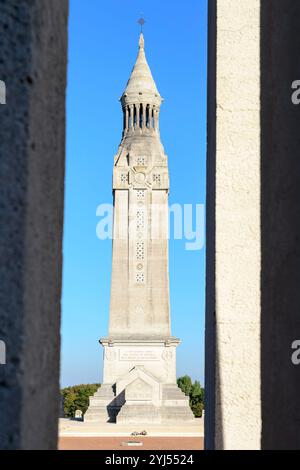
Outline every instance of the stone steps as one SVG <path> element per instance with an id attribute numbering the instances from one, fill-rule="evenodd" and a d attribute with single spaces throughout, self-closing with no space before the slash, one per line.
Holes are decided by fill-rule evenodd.
<path id="1" fill-rule="evenodd" d="M 87 411 L 84 416 L 84 421 L 89 422 L 115 422 L 120 409 L 119 407 L 96 406 L 95 406 L 91 406 Z"/>
<path id="2" fill-rule="evenodd" d="M 171 385 L 168 384 L 163 386 L 162 395 L 162 400 L 175 400 L 173 399 L 180 400 L 189 400 L 189 398 L 184 394 L 180 388 L 176 385 L 171 384 Z"/>
<path id="3" fill-rule="evenodd" d="M 189 399 L 176 384 L 166 384 L 162 386 L 162 395 L 161 406 L 156 406 L 152 404 L 140 403 L 129 404 L 123 401 L 121 395 L 115 397 L 114 387 L 110 384 L 105 384 L 97 390 L 97 391 L 90 399 L 90 405 L 84 416 L 84 421 L 93 422 L 98 422 L 137 423 L 150 423 L 157 424 L 163 422 L 170 422 L 174 423 L 190 421 L 194 419 L 193 414 L 189 406 Z"/>
<path id="4" fill-rule="evenodd" d="M 187 422 L 185 421 L 194 421 L 194 416 L 189 406 L 184 406 L 180 407 L 174 406 L 164 406 L 161 411 L 162 419 L 165 422 L 175 422 L 177 423 L 181 421 Z"/>
<path id="5" fill-rule="evenodd" d="M 84 421 L 89 422 L 114 422 L 119 411 L 120 407 L 114 405 L 115 395 L 113 387 L 111 384 L 105 384 L 98 389 L 93 396 L 89 398 L 89 407 L 87 411 L 84 416 Z"/>
<path id="6" fill-rule="evenodd" d="M 93 397 L 110 398 L 113 400 L 115 396 L 114 389 L 113 391 L 113 386 L 109 384 L 110 385 L 106 385 L 106 384 L 98 388 L 98 389 L 93 396 Z"/>
<path id="7" fill-rule="evenodd" d="M 117 417 L 117 423 L 119 424 L 124 423 L 128 424 L 129 423 L 135 424 L 140 423 L 161 423 L 161 408 L 156 407 L 153 405 L 144 405 L 139 404 L 135 405 L 129 405 L 125 403 L 121 409 Z"/>

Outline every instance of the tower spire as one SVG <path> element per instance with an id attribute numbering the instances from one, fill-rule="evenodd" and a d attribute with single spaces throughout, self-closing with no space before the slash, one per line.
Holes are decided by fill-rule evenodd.
<path id="1" fill-rule="evenodd" d="M 163 100 L 158 91 L 145 55 L 144 42 L 144 37 L 141 31 L 139 38 L 139 46 L 137 58 L 124 92 L 120 100 L 123 108 L 124 118 L 123 137 L 131 133 L 135 130 L 143 132 L 146 130 L 155 131 L 158 135 L 159 123 L 159 114 L 160 106 Z M 142 27 L 144 23 L 142 17 L 139 21 Z"/>
<path id="2" fill-rule="evenodd" d="M 144 37 L 142 32 L 140 33 L 139 44 L 139 49 L 144 49 Z"/>
<path id="3" fill-rule="evenodd" d="M 125 91 L 123 96 L 127 95 L 128 96 L 133 93 L 149 94 L 153 97 L 159 98 L 160 103 L 161 99 L 154 80 L 149 66 L 146 58 L 144 46 L 144 38 L 143 33 L 140 33 L 139 42 L 139 48 L 137 58 L 129 79 L 127 83 Z"/>

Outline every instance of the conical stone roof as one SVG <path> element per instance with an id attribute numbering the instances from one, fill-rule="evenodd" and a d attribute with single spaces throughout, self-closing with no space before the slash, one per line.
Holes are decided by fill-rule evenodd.
<path id="1" fill-rule="evenodd" d="M 146 59 L 144 47 L 144 38 L 141 32 L 139 42 L 139 49 L 137 59 L 135 64 L 123 95 L 123 97 L 127 96 L 140 94 L 153 95 L 153 98 L 161 98 L 152 75 L 151 71 Z"/>

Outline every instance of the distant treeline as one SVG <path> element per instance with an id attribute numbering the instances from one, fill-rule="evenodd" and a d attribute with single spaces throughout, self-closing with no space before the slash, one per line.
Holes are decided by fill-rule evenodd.
<path id="1" fill-rule="evenodd" d="M 60 391 L 63 398 L 64 413 L 65 417 L 74 418 L 76 410 L 81 410 L 84 415 L 89 405 L 89 397 L 93 395 L 102 384 L 82 384 L 80 385 L 76 385 L 64 388 Z"/>

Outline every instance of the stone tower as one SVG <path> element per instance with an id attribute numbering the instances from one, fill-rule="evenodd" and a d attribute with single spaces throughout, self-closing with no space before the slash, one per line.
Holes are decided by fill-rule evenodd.
<path id="1" fill-rule="evenodd" d="M 122 140 L 114 160 L 113 176 L 114 218 L 109 336 L 100 340 L 104 348 L 103 385 L 90 400 L 90 405 L 85 415 L 85 421 L 96 421 L 156 423 L 194 419 L 187 398 L 176 385 L 176 349 L 180 340 L 171 336 L 170 319 L 168 258 L 168 197 L 169 185 L 168 160 L 160 140 L 159 127 L 159 115 L 162 99 L 158 91 L 145 56 L 143 35 L 141 33 L 137 59 L 121 100 L 124 117 Z"/>

